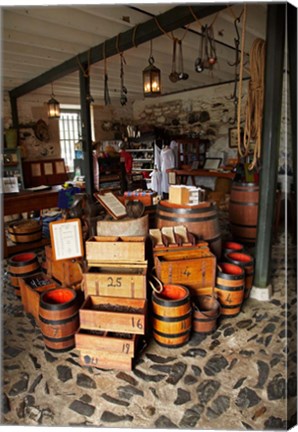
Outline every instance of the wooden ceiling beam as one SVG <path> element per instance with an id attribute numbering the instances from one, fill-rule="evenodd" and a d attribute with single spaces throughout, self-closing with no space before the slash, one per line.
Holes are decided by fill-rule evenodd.
<path id="1" fill-rule="evenodd" d="M 201 19 L 225 9 L 228 5 L 220 4 L 209 5 L 204 4 L 198 5 L 192 4 L 190 10 L 190 6 L 177 6 L 170 10 L 159 15 L 155 18 L 151 19 L 113 37 L 68 60 L 33 79 L 10 91 L 10 98 L 15 99 L 33 91 L 40 87 L 59 79 L 75 71 L 80 69 L 80 65 L 91 65 L 104 59 L 115 55 L 137 46 L 171 31 L 195 21 L 195 16 Z"/>

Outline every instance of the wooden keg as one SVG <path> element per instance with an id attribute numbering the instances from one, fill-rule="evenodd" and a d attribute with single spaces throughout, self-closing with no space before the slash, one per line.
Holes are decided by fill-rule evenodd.
<path id="1" fill-rule="evenodd" d="M 42 332 L 45 345 L 50 350 L 58 352 L 67 351 L 74 348 L 75 344 L 75 340 L 74 336 L 79 327 L 79 305 L 77 299 L 77 292 L 71 288 L 63 287 L 59 287 L 43 292 L 40 297 L 39 312 L 38 320 L 41 332 Z"/>
<path id="2" fill-rule="evenodd" d="M 29 277 L 34 274 L 38 271 L 40 267 L 37 255 L 33 252 L 27 252 L 23 253 L 17 254 L 8 259 L 8 272 L 10 283 L 15 289 L 15 294 L 19 297 L 21 297 L 19 278 Z"/>
<path id="3" fill-rule="evenodd" d="M 42 226 L 37 220 L 31 219 L 33 220 L 22 220 L 11 222 L 8 226 L 8 232 L 11 240 L 15 243 L 28 243 L 42 239 Z"/>
<path id="4" fill-rule="evenodd" d="M 187 343 L 190 337 L 192 316 L 191 318 L 191 311 L 190 294 L 188 289 L 181 285 L 168 284 L 163 286 L 162 293 L 152 292 L 152 301 L 153 315 L 152 320 L 153 332 L 153 336 L 157 343 L 164 347 L 173 348 L 177 348 L 182 346 Z"/>
<path id="5" fill-rule="evenodd" d="M 234 238 L 245 243 L 253 243 L 256 241 L 259 195 L 259 186 L 254 183 L 240 183 L 234 182 L 232 186 L 229 205 L 229 218 L 231 227 L 231 231 Z"/>
<path id="6" fill-rule="evenodd" d="M 217 208 L 215 204 L 208 202 L 202 203 L 198 205 L 188 206 L 190 205 L 180 205 L 171 203 L 168 201 L 164 200 L 159 202 L 157 209 L 157 228 L 167 227 L 172 226 L 183 225 L 187 228 L 189 232 L 195 234 L 200 239 L 207 241 L 209 244 L 210 249 L 219 259 L 221 256 L 222 242 L 218 219 Z"/>
<path id="7" fill-rule="evenodd" d="M 241 244 L 233 241 L 227 241 L 223 243 L 222 250 L 222 256 L 224 257 L 227 253 L 234 252 L 242 252 L 244 248 L 245 247 Z"/>
<path id="8" fill-rule="evenodd" d="M 216 329 L 217 325 L 217 319 L 220 314 L 220 305 L 214 296 L 204 295 L 194 297 L 192 302 L 193 308 L 193 328 L 194 332 L 201 333 L 210 334 Z"/>
<path id="9" fill-rule="evenodd" d="M 215 291 L 218 297 L 221 307 L 221 314 L 227 316 L 234 316 L 238 315 L 241 309 L 242 304 L 244 297 L 245 273 L 242 267 L 231 263 L 219 263 L 217 267 L 217 273 Z"/>
<path id="10" fill-rule="evenodd" d="M 254 271 L 254 258 L 251 256 L 245 253 L 241 252 L 231 252 L 233 253 L 229 253 L 225 256 L 228 261 L 238 266 L 242 267 L 245 273 L 244 294 L 244 299 L 247 299 L 249 297 L 251 288 L 252 288 Z"/>

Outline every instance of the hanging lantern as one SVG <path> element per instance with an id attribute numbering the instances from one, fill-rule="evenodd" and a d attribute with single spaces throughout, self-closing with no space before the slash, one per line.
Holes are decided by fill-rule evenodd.
<path id="1" fill-rule="evenodd" d="M 48 118 L 60 118 L 60 106 L 59 102 L 55 99 L 53 91 L 53 83 L 52 85 L 52 92 L 51 99 L 47 102 L 48 112 Z"/>
<path id="2" fill-rule="evenodd" d="M 148 60 L 149 64 L 144 70 L 143 73 L 143 86 L 144 96 L 147 97 L 153 96 L 162 94 L 161 93 L 161 75 L 160 71 L 154 64 L 154 59 L 152 55 L 152 41 L 150 41 L 150 55 Z"/>

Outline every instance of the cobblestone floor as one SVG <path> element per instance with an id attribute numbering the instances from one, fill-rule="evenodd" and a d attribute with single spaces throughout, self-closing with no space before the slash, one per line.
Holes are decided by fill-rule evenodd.
<path id="1" fill-rule="evenodd" d="M 4 283 L 2 294 L 3 349 L 2 356 L 2 412 L 1 425 L 86 426 L 128 428 L 161 428 L 246 430 L 285 429 L 295 423 L 297 383 L 296 342 L 297 315 L 296 283 L 296 247 L 282 232 L 274 242 L 272 254 L 272 283 L 274 292 L 271 301 L 264 302 L 248 299 L 237 317 L 221 319 L 215 332 L 209 336 L 193 334 L 188 344 L 178 349 L 163 348 L 150 339 L 137 358 L 132 372 L 81 367 L 78 362 L 79 353 L 76 349 L 62 354 L 56 354 L 45 349 L 41 333 L 32 316 L 24 313 L 20 300 L 16 297 L 8 283 Z"/>

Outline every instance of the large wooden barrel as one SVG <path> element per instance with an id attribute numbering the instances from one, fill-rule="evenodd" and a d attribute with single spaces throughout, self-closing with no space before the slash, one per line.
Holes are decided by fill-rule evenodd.
<path id="1" fill-rule="evenodd" d="M 168 284 L 163 286 L 162 293 L 152 292 L 152 299 L 153 315 L 152 320 L 153 336 L 157 343 L 168 348 L 176 348 L 182 346 L 187 343 L 190 337 L 192 322 L 190 295 L 189 290 L 185 287 L 181 285 Z"/>
<path id="2" fill-rule="evenodd" d="M 235 316 L 239 314 L 243 302 L 244 296 L 245 274 L 243 268 L 237 265 L 230 263 L 219 263 L 217 267 L 217 275 L 216 282 L 215 291 L 218 297 L 221 307 L 221 314 L 227 316 Z"/>
<path id="3" fill-rule="evenodd" d="M 254 268 L 254 258 L 248 254 L 241 252 L 231 252 L 233 253 L 229 253 L 225 256 L 228 261 L 238 266 L 242 267 L 245 273 L 244 296 L 245 300 L 249 297 L 253 282 Z"/>
<path id="4" fill-rule="evenodd" d="M 21 297 L 19 278 L 29 277 L 34 274 L 38 271 L 40 267 L 37 255 L 33 252 L 25 252 L 23 253 L 17 254 L 13 256 L 8 259 L 8 272 L 10 283 L 15 289 L 15 294 L 19 297 Z"/>
<path id="5" fill-rule="evenodd" d="M 48 349 L 57 352 L 67 351 L 74 348 L 75 344 L 75 340 L 74 336 L 79 327 L 79 304 L 77 298 L 77 292 L 71 288 L 59 287 L 43 292 L 40 297 L 39 313 L 38 320 L 45 344 Z"/>
<path id="6" fill-rule="evenodd" d="M 259 195 L 259 186 L 254 183 L 240 183 L 234 182 L 232 186 L 229 205 L 229 218 L 231 227 L 231 231 L 234 238 L 245 243 L 253 243 L 256 241 Z"/>
<path id="7" fill-rule="evenodd" d="M 210 249 L 219 259 L 221 255 L 222 243 L 220 230 L 216 205 L 209 202 L 191 206 L 174 204 L 164 200 L 159 202 L 157 209 L 157 228 L 167 227 L 172 226 L 183 225 L 187 227 L 188 231 L 196 235 L 200 239 L 207 241 L 209 244 Z"/>
<path id="8" fill-rule="evenodd" d="M 42 226 L 37 220 L 31 219 L 33 220 L 22 220 L 11 222 L 8 226 L 8 232 L 11 240 L 15 243 L 28 243 L 42 239 Z"/>
<path id="9" fill-rule="evenodd" d="M 210 334 L 216 329 L 217 325 L 217 319 L 220 314 L 220 305 L 214 296 L 204 295 L 193 297 L 193 328 L 194 332 L 201 333 Z"/>

